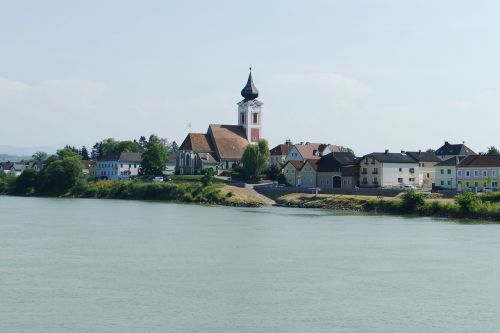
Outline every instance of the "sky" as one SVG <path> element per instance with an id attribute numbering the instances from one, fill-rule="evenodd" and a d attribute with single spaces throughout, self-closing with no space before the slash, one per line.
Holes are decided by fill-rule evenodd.
<path id="1" fill-rule="evenodd" d="M 205 132 L 210 123 L 237 124 L 237 104 L 251 64 L 255 84 L 260 92 L 259 100 L 264 103 L 262 133 L 272 146 L 287 140 L 331 143 L 350 147 L 359 155 L 387 149 L 393 151 L 438 148 L 446 141 L 457 143 L 465 142 L 472 150 L 483 151 L 490 145 L 500 146 L 500 1 L 405 1 L 399 0 L 259 1 L 93 1 L 0 1 L 0 147 L 13 146 L 25 153 L 40 147 L 49 150 L 66 145 L 91 146 L 97 141 L 110 137 L 120 140 L 139 138 L 153 133 L 180 144 L 188 132 Z"/>

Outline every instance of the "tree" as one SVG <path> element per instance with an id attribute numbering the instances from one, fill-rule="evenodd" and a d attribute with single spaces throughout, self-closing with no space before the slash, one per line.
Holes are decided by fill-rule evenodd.
<path id="1" fill-rule="evenodd" d="M 270 154 L 267 140 L 262 139 L 255 145 L 250 144 L 246 147 L 242 157 L 243 170 L 245 175 L 247 179 L 252 180 L 258 180 L 260 174 L 261 174 L 266 170 L 269 160 Z"/>
<path id="2" fill-rule="evenodd" d="M 103 152 L 102 145 L 100 142 L 96 142 L 96 143 L 92 148 L 91 154 L 91 158 L 94 160 L 97 160 L 103 157 Z"/>
<path id="3" fill-rule="evenodd" d="M 206 169 L 204 174 L 201 180 L 203 187 L 207 187 L 208 186 L 212 183 L 214 175 L 214 172 L 212 168 L 207 168 L 209 169 Z"/>
<path id="4" fill-rule="evenodd" d="M 37 187 L 38 191 L 42 194 L 53 195 L 62 195 L 68 192 L 78 182 L 81 177 L 82 170 L 81 159 L 81 155 L 77 154 L 70 148 L 63 148 L 65 149 L 58 150 L 56 155 L 49 157 L 46 162 L 47 166 L 40 173 L 38 178 Z"/>
<path id="5" fill-rule="evenodd" d="M 37 172 L 33 169 L 30 168 L 23 171 L 20 176 L 15 179 L 10 185 L 9 191 L 11 194 L 22 195 L 26 195 L 34 193 L 36 188 L 37 180 Z"/>
<path id="6" fill-rule="evenodd" d="M 178 144 L 177 145 L 176 141 L 173 141 L 169 146 L 170 153 L 173 154 L 177 154 L 179 149 Z"/>
<path id="7" fill-rule="evenodd" d="M 168 160 L 168 153 L 167 148 L 164 144 L 162 140 L 155 135 L 151 135 L 145 150 L 142 154 L 142 159 L 140 173 L 142 175 L 161 175 L 164 169 L 165 169 L 165 165 Z"/>
<path id="8" fill-rule="evenodd" d="M 117 150 L 116 153 L 129 152 L 140 152 L 141 150 L 140 144 L 134 141 L 126 140 L 127 141 L 122 141 L 118 142 L 117 146 Z"/>
<path id="9" fill-rule="evenodd" d="M 83 147 L 82 145 L 81 154 L 83 160 L 88 160 L 90 159 L 87 148 L 84 145 Z"/>
<path id="10" fill-rule="evenodd" d="M 488 149 L 487 154 L 490 155 L 500 155 L 500 153 L 499 149 L 494 146 L 492 146 L 488 147 Z"/>
<path id="11" fill-rule="evenodd" d="M 32 155 L 32 157 L 36 162 L 40 162 L 41 163 L 45 161 L 48 157 L 48 154 L 45 152 L 39 151 Z"/>
<path id="12" fill-rule="evenodd" d="M 338 147 L 341 152 L 345 152 L 352 153 L 354 156 L 354 152 L 351 148 L 343 146 L 340 146 Z"/>
<path id="13" fill-rule="evenodd" d="M 428 153 L 435 154 L 436 152 L 434 149 L 430 148 L 425 151 Z"/>
<path id="14" fill-rule="evenodd" d="M 147 144 L 148 144 L 147 140 L 145 136 L 141 136 L 139 140 L 139 146 L 140 146 L 142 151 L 143 151 L 147 148 Z"/>
<path id="15" fill-rule="evenodd" d="M 270 180 L 275 181 L 277 180 L 280 173 L 280 168 L 273 164 L 266 170 L 266 177 Z"/>

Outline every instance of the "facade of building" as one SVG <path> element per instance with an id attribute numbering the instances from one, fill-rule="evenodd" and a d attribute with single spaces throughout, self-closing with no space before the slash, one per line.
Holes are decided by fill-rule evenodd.
<path id="1" fill-rule="evenodd" d="M 132 178 L 138 176 L 138 175 L 142 160 L 141 153 L 134 153 L 124 152 L 120 154 L 112 154 L 104 157 L 97 162 L 96 174 L 98 179 L 119 180 L 124 180 Z"/>
<path id="2" fill-rule="evenodd" d="M 436 176 L 435 185 L 437 189 L 453 190 L 457 190 L 457 176 L 456 167 L 464 157 L 455 156 L 450 158 L 435 165 L 435 172 Z"/>
<path id="3" fill-rule="evenodd" d="M 468 189 L 478 191 L 482 191 L 486 189 L 497 191 L 500 180 L 500 155 L 471 155 L 466 157 L 457 165 L 456 169 L 457 189 L 460 190 L 464 190 Z"/>
<path id="4" fill-rule="evenodd" d="M 359 168 L 356 163 L 356 158 L 352 153 L 344 152 L 333 152 L 335 153 L 330 153 L 322 157 L 317 163 L 317 179 L 316 186 L 322 189 L 351 189 L 358 185 L 357 184 L 359 175 Z"/>
<path id="5" fill-rule="evenodd" d="M 418 186 L 425 188 L 432 188 L 436 181 L 436 173 L 435 165 L 443 161 L 434 154 L 434 153 L 418 151 L 418 152 L 407 151 L 406 154 L 418 162 L 419 166 L 418 179 Z"/>
<path id="6" fill-rule="evenodd" d="M 418 162 L 409 156 L 403 153 L 391 153 L 387 150 L 383 153 L 373 153 L 363 156 L 358 163 L 360 172 L 359 181 L 359 187 L 381 187 L 394 188 L 406 185 L 418 186 Z"/>
<path id="7" fill-rule="evenodd" d="M 299 187 L 316 187 L 317 171 L 317 159 L 312 160 L 298 161 L 293 160 L 291 161 L 287 161 L 283 169 L 283 173 L 288 185 Z"/>
<path id="8" fill-rule="evenodd" d="M 476 155 L 476 153 L 466 146 L 464 143 L 460 144 L 451 144 L 447 141 L 445 141 L 444 145 L 439 148 L 436 150 L 435 155 L 442 160 L 447 160 L 452 157 L 456 156 L 460 157 L 464 157 L 470 155 Z"/>
<path id="9" fill-rule="evenodd" d="M 263 103 L 257 100 L 258 95 L 258 91 L 253 82 L 251 71 L 246 84 L 240 93 L 244 99 L 238 103 L 238 125 L 226 125 L 210 124 L 206 133 L 189 133 L 179 148 L 176 161 L 175 172 L 179 174 L 193 174 L 207 168 L 211 168 L 217 173 L 225 170 L 229 170 L 240 163 L 244 150 L 249 143 L 256 143 L 262 136 L 262 109 Z"/>

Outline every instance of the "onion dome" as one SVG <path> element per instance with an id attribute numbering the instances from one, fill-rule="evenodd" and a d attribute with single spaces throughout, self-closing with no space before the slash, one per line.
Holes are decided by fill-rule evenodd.
<path id="1" fill-rule="evenodd" d="M 242 97 L 246 100 L 252 100 L 257 98 L 259 93 L 253 82 L 251 71 L 251 66 L 249 76 L 247 82 L 245 86 L 241 91 L 241 93 Z"/>

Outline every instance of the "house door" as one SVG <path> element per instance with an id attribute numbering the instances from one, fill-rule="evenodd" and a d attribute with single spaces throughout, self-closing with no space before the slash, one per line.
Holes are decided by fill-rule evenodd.
<path id="1" fill-rule="evenodd" d="M 333 176 L 335 177 L 332 177 L 332 184 L 333 188 L 341 188 L 341 177 L 337 176 Z"/>

